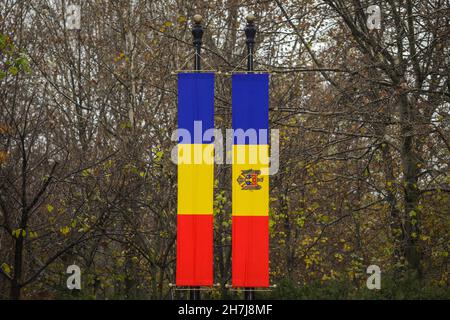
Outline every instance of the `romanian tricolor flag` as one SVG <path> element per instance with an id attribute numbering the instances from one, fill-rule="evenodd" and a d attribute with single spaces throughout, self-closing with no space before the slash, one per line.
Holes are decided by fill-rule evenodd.
<path id="1" fill-rule="evenodd" d="M 269 94 L 269 74 L 235 74 L 232 78 L 232 118 L 234 133 L 232 180 L 232 287 L 269 287 L 269 173 L 268 116 Z"/>
<path id="2" fill-rule="evenodd" d="M 213 136 L 204 133 L 209 129 L 214 130 L 214 73 L 181 73 L 178 77 L 178 185 L 177 234 L 177 259 L 176 286 L 211 286 L 213 282 L 213 195 L 214 173 L 214 146 Z"/>

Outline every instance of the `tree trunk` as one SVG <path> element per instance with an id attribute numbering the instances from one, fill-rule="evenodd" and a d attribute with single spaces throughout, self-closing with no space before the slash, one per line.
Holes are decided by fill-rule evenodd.
<path id="1" fill-rule="evenodd" d="M 417 182 L 418 184 L 418 178 L 417 161 L 414 150 L 414 130 L 413 126 L 414 116 L 411 103 L 409 102 L 406 93 L 400 96 L 400 111 L 402 127 L 401 126 L 402 136 L 402 146 L 401 153 L 402 167 L 404 178 L 404 225 L 403 227 L 405 235 L 404 243 L 403 241 L 406 262 L 408 263 L 408 267 L 416 271 L 418 276 L 421 277 L 420 254 L 420 250 L 417 240 L 419 236 L 418 219 L 417 205 L 419 196 Z"/>
<path id="2" fill-rule="evenodd" d="M 382 146 L 382 155 L 384 166 L 385 184 L 386 194 L 386 200 L 389 206 L 390 222 L 390 231 L 393 241 L 393 253 L 392 258 L 395 269 L 398 269 L 399 264 L 401 263 L 402 257 L 404 257 L 404 252 L 402 247 L 403 240 L 405 236 L 402 227 L 401 217 L 401 213 L 398 207 L 396 195 L 394 191 L 395 189 L 394 183 L 396 179 L 394 175 L 393 162 L 391 154 L 389 145 L 386 144 Z"/>
<path id="3" fill-rule="evenodd" d="M 12 281 L 11 279 L 10 298 L 12 300 L 19 300 L 21 293 L 21 288 L 20 281 L 22 273 L 23 248 L 23 237 L 20 231 L 20 235 L 17 237 L 15 245 L 14 269 L 14 275 Z"/>

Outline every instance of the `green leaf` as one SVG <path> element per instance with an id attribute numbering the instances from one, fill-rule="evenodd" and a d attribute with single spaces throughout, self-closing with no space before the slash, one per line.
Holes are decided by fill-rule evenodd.
<path id="1" fill-rule="evenodd" d="M 305 224 L 305 217 L 301 217 L 297 219 L 297 223 L 299 227 L 303 228 Z"/>
<path id="2" fill-rule="evenodd" d="M 50 214 L 54 209 L 54 208 L 51 204 L 47 204 L 47 210 Z"/>
<path id="3" fill-rule="evenodd" d="M 5 47 L 6 43 L 6 37 L 2 34 L 0 34 L 0 49 L 3 49 Z"/>
<path id="4" fill-rule="evenodd" d="M 17 67 L 13 66 L 11 66 L 8 70 L 11 75 L 15 76 L 17 75 L 19 70 L 18 69 Z"/>
<path id="5" fill-rule="evenodd" d="M 157 162 L 157 163 L 161 161 L 162 157 L 164 156 L 164 152 L 163 151 L 160 151 L 156 152 L 156 154 L 155 162 Z"/>
<path id="6" fill-rule="evenodd" d="M 16 67 L 17 67 L 21 70 L 27 73 L 28 73 L 31 71 L 30 64 L 28 58 L 25 54 L 22 53 L 18 59 L 16 61 Z"/>

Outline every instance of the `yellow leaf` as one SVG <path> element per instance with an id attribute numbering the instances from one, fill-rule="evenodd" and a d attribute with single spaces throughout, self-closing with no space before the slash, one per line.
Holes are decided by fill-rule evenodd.
<path id="1" fill-rule="evenodd" d="M 9 265 L 5 263 L 2 263 L 1 268 L 6 274 L 10 274 L 11 270 L 11 269 Z"/>
<path id="2" fill-rule="evenodd" d="M 50 204 L 48 204 L 47 206 L 47 210 L 50 214 L 54 209 L 54 207 Z"/>
<path id="3" fill-rule="evenodd" d="M 117 62 L 121 60 L 125 57 L 125 54 L 123 53 L 118 54 L 114 59 L 114 62 Z"/>
<path id="4" fill-rule="evenodd" d="M 333 256 L 340 262 L 342 262 L 344 260 L 344 256 L 342 254 L 338 253 L 337 253 Z"/>
<path id="5" fill-rule="evenodd" d="M 7 153 L 4 151 L 0 151 L 0 163 L 5 162 L 7 158 Z"/>
<path id="6" fill-rule="evenodd" d="M 15 230 L 12 232 L 12 235 L 17 238 L 19 238 L 20 234 L 21 236 L 21 231 L 22 229 L 20 228 Z"/>
<path id="7" fill-rule="evenodd" d="M 67 226 L 60 228 L 60 230 L 61 234 L 66 235 L 70 232 L 70 228 Z"/>

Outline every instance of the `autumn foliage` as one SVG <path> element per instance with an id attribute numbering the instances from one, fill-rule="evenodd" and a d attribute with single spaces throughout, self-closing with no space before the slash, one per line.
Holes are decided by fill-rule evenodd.
<path id="1" fill-rule="evenodd" d="M 170 161 L 177 112 L 176 69 L 192 69 L 191 17 L 198 12 L 204 17 L 203 68 L 216 70 L 215 121 L 217 129 L 231 128 L 231 79 L 224 73 L 245 70 L 245 15 L 252 11 L 257 17 L 256 69 L 270 72 L 270 127 L 280 130 L 280 171 L 271 178 L 270 212 L 271 282 L 279 287 L 259 297 L 290 298 L 449 298 L 448 258 L 450 227 L 449 216 L 450 86 L 448 76 L 450 72 L 449 14 L 444 1 L 381 1 L 382 22 L 380 31 L 366 29 L 368 1 L 307 0 L 295 1 L 105 1 L 81 1 L 82 30 L 68 30 L 64 24 L 64 2 L 45 0 L 27 1 L 1 1 L 0 6 L 0 299 L 53 299 L 70 298 L 165 299 L 185 296 L 168 285 L 174 283 L 177 191 L 176 166 Z M 226 289 L 231 277 L 231 166 L 217 164 L 215 175 L 214 222 L 215 282 L 222 284 L 204 293 L 209 298 L 240 298 L 242 293 Z M 82 269 L 82 290 L 71 292 L 66 288 L 66 267 L 75 263 Z M 367 267 L 374 264 L 382 268 L 382 290 L 366 290 Z"/>

